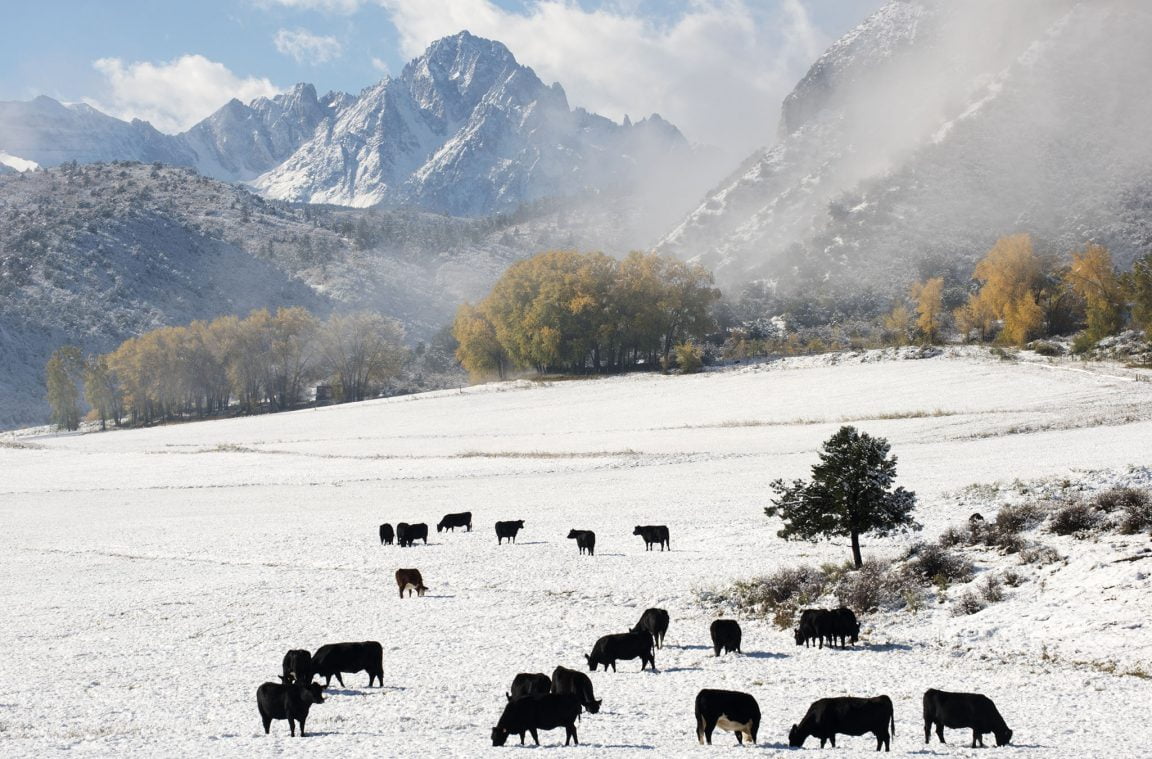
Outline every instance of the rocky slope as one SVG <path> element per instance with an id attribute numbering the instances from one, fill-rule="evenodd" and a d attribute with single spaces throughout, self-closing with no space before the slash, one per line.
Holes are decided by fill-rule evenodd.
<path id="1" fill-rule="evenodd" d="M 1044 250 L 1064 254 L 1090 240 L 1108 245 L 1121 262 L 1129 261 L 1152 243 L 1145 189 L 1152 175 L 1152 145 L 1140 137 L 1152 114 L 1144 83 L 1152 64 L 1152 8 L 1122 0 L 1024 0 L 1010 4 L 981 0 L 961 4 L 932 0 L 895 0 L 827 50 L 783 104 L 779 143 L 751 157 L 662 242 L 661 250 L 701 259 L 729 283 L 762 276 L 791 286 L 821 281 L 848 287 L 903 288 L 926 259 L 964 270 L 1001 235 L 1030 231 Z"/>
<path id="2" fill-rule="evenodd" d="M 463 32 L 433 43 L 423 55 L 410 62 L 398 77 L 385 79 L 355 96 L 332 92 L 319 98 L 313 86 L 300 83 L 286 93 L 244 104 L 234 100 L 183 134 L 165 136 L 143 121 L 123 122 L 85 105 L 65 105 L 44 96 L 29 102 L 0 102 L 0 151 L 48 167 L 68 162 L 131 160 L 194 167 L 205 175 L 223 180 L 248 182 L 268 197 L 303 202 L 416 209 L 461 216 L 485 216 L 544 199 L 600 193 L 612 203 L 637 203 L 657 216 L 646 228 L 673 223 L 666 215 L 670 200 L 683 213 L 705 187 L 700 177 L 708 157 L 691 148 L 676 128 L 658 116 L 621 124 L 569 105 L 560 84 L 546 85 L 502 44 Z"/>

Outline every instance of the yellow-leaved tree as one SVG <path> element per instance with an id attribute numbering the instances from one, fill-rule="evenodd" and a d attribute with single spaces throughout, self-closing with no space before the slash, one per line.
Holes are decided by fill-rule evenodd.
<path id="1" fill-rule="evenodd" d="M 1121 278 L 1116 272 L 1109 251 L 1102 245 L 1090 244 L 1082 251 L 1078 251 L 1073 254 L 1072 264 L 1064 278 L 1068 285 L 1084 302 L 1088 336 L 1094 341 L 1119 332 L 1125 325 L 1125 292 Z"/>
<path id="2" fill-rule="evenodd" d="M 916 303 L 917 318 L 916 323 L 917 327 L 927 343 L 932 344 L 937 342 L 944 325 L 944 310 L 943 299 L 944 281 L 942 277 L 935 277 L 921 283 L 914 284 L 911 289 L 911 297 Z"/>
<path id="3" fill-rule="evenodd" d="M 1044 321 L 1044 313 L 1038 302 L 1038 296 L 1044 285 L 1044 265 L 1035 252 L 1029 234 L 1018 234 L 1001 238 L 975 267 L 974 278 L 982 284 L 979 292 L 970 296 L 969 310 L 972 315 L 987 315 L 1002 322 L 1000 338 L 1004 343 L 1021 344 L 1028 341 L 1040 331 Z"/>

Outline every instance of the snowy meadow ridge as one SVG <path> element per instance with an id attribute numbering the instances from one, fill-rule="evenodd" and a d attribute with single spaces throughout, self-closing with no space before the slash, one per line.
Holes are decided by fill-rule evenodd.
<path id="1" fill-rule="evenodd" d="M 1087 492 L 1120 484 L 1148 485 L 1152 439 L 1152 381 L 1120 366 L 997 360 L 980 351 L 955 350 L 923 360 L 892 360 L 899 352 L 801 359 L 681 376 L 640 375 L 558 383 L 515 382 L 244 419 L 73 436 L 0 437 L 0 559 L 5 577 L 0 635 L 11 653 L 0 662 L 0 741 L 8 755 L 214 755 L 470 756 L 493 750 L 489 738 L 514 674 L 577 668 L 600 635 L 628 630 L 649 605 L 669 609 L 672 622 L 654 674 L 632 660 L 591 676 L 603 709 L 578 723 L 583 755 L 709 755 L 735 747 L 731 733 L 717 732 L 715 747 L 697 747 L 692 700 L 703 687 L 750 691 L 764 714 L 757 751 L 788 752 L 787 732 L 814 699 L 828 696 L 889 694 L 895 705 L 894 753 L 968 757 L 969 731 L 947 731 L 948 744 L 924 746 L 919 699 L 926 688 L 985 692 L 1015 732 L 1014 746 L 987 751 L 1035 756 L 1138 755 L 1148 752 L 1142 728 L 1152 691 L 1152 668 L 1147 622 L 1152 561 L 1115 562 L 1148 547 L 1148 535 L 1108 535 L 1089 540 L 1044 536 L 1065 560 L 1036 570 L 1002 602 L 960 618 L 941 608 L 862 617 L 861 643 L 845 651 L 800 648 L 768 619 L 741 618 L 744 654 L 713 658 L 707 625 L 721 610 L 700 602 L 713 591 L 784 566 L 845 561 L 846 543 L 784 543 L 763 513 L 771 479 L 806 476 L 819 444 L 845 422 L 888 439 L 899 462 L 899 484 L 918 492 L 922 535 L 864 541 L 865 557 L 897 557 L 915 538 L 932 539 L 977 509 L 991 518 L 1000 504 L 1070 484 Z M 278 674 L 285 650 L 374 639 L 384 646 L 384 688 L 366 688 L 367 674 L 350 675 L 310 712 L 308 739 L 291 739 L 283 721 L 264 736 L 255 704 L 255 687 Z M 380 547 L 376 529 L 383 522 L 428 522 L 429 545 Z M 418 567 L 430 589 L 424 598 L 398 599 L 393 574 L 398 567 Z M 646 553 L 635 524 L 668 524 L 672 551 Z M 445 512 L 473 511 L 474 531 L 437 534 L 433 526 Z M 597 531 L 597 554 L 583 557 L 565 536 L 571 527 Z M 873 738 L 842 736 L 831 756 L 873 754 Z M 517 544 L 497 546 L 492 523 L 525 519 Z M 1013 556 L 977 559 L 981 572 L 1015 565 Z M 540 733 L 545 747 L 563 743 L 563 731 Z"/>

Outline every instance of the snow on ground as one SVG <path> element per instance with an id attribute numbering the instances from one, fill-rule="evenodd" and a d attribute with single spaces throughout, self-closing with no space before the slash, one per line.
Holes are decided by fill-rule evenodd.
<path id="1" fill-rule="evenodd" d="M 955 494 L 971 483 L 1060 478 L 1123 479 L 1128 466 L 1152 464 L 1152 386 L 1132 373 L 951 355 L 915 361 L 813 360 L 761 364 L 685 377 L 645 376 L 553 383 L 519 382 L 254 418 L 100 434 L 0 439 L 0 562 L 5 577 L 0 635 L 10 653 L 0 661 L 0 740 L 6 755 L 465 756 L 491 751 L 489 736 L 516 672 L 550 672 L 558 664 L 579 668 L 598 635 L 626 630 L 648 605 L 668 608 L 673 619 L 654 674 L 633 661 L 592 677 L 604 709 L 578 724 L 583 756 L 712 755 L 696 745 L 692 700 L 702 686 L 748 690 L 764 711 L 759 750 L 787 751 L 786 733 L 811 701 L 824 696 L 890 694 L 896 705 L 895 752 L 970 756 L 967 731 L 949 731 L 949 746 L 921 744 L 920 696 L 927 687 L 985 692 L 995 700 L 1016 734 L 1014 753 L 1033 756 L 1148 755 L 1142 724 L 1152 700 L 1152 681 L 1117 672 L 1148 664 L 1149 566 L 1109 562 L 1148 544 L 1146 536 L 1061 543 L 1070 562 L 1042 569 L 1048 579 L 1009 590 L 1008 600 L 970 617 L 954 618 L 940 610 L 865 620 L 862 643 L 847 652 L 799 648 L 768 620 L 744 619 L 744 654 L 713 658 L 706 629 L 714 612 L 698 605 L 696 593 L 786 565 L 845 560 L 846 544 L 783 543 L 762 513 L 771 479 L 806 475 L 818 445 L 845 421 L 889 439 L 899 459 L 900 483 L 919 492 L 926 538 L 967 517 L 974 503 Z M 311 712 L 309 740 L 291 740 L 282 721 L 265 737 L 253 701 L 257 685 L 276 676 L 286 649 L 370 638 L 385 645 L 385 688 L 365 688 L 366 674 L 351 675 Z M 382 521 L 426 521 L 433 529 L 428 546 L 380 547 L 375 531 Z M 424 598 L 399 600 L 392 575 L 397 567 L 419 567 L 431 592 Z M 633 524 L 668 523 L 673 551 L 646 553 Z M 433 527 L 443 513 L 472 510 L 476 531 L 437 534 Z M 526 523 L 517 545 L 496 546 L 492 522 L 521 517 Z M 583 557 L 564 536 L 571 527 L 597 531 L 597 556 Z M 867 556 L 895 556 L 913 537 L 866 541 Z M 830 756 L 872 753 L 873 740 L 844 737 Z M 563 732 L 540 733 L 545 746 L 563 742 Z"/>

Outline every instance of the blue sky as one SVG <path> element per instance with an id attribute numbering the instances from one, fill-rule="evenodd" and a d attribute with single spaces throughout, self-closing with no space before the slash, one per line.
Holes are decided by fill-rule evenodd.
<path id="1" fill-rule="evenodd" d="M 335 88 L 354 93 L 390 73 L 396 73 L 431 40 L 464 29 L 505 42 L 520 61 L 535 68 L 545 81 L 561 81 L 573 103 L 618 119 L 659 111 L 697 141 L 718 144 L 769 140 L 781 98 L 825 46 L 881 5 L 880 0 L 342 0 L 44 0 L 4 4 L 5 45 L 0 46 L 0 100 L 28 99 L 42 93 L 69 102 L 86 101 L 116 116 L 146 118 L 166 132 L 183 129 L 235 95 L 244 101 L 306 80 L 322 92 Z"/>

